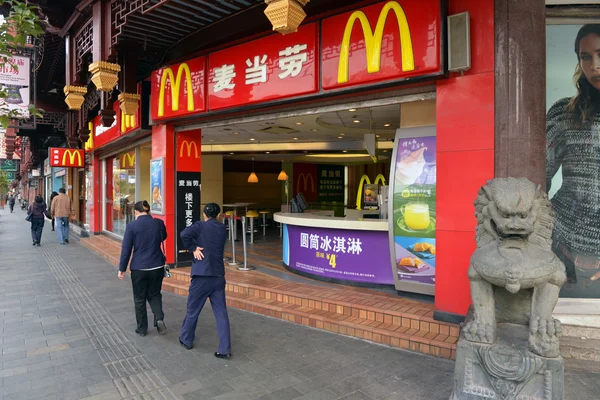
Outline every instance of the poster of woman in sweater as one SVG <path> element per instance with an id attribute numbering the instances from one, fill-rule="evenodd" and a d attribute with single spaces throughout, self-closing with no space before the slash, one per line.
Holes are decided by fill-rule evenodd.
<path id="1" fill-rule="evenodd" d="M 553 250 L 566 266 L 568 279 L 561 292 L 561 297 L 600 298 L 600 24 L 582 25 L 547 25 L 547 107 L 546 146 L 546 186 L 556 214 Z M 573 80 L 566 79 L 574 69 Z M 565 43 L 565 38 L 572 43 Z"/>

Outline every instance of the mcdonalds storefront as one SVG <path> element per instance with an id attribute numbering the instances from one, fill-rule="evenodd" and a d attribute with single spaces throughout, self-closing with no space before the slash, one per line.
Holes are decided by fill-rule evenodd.
<path id="1" fill-rule="evenodd" d="M 494 2 L 470 0 L 398 0 L 355 3 L 333 14 L 308 19 L 295 33 L 283 35 L 266 32 L 262 36 L 211 52 L 192 55 L 152 73 L 150 106 L 152 121 L 151 148 L 149 152 L 151 188 L 144 191 L 157 197 L 155 216 L 165 220 L 170 236 L 167 242 L 168 263 L 185 263 L 187 254 L 178 252 L 177 234 L 187 225 L 200 217 L 200 205 L 206 201 L 208 186 L 214 187 L 215 175 L 213 159 L 223 160 L 241 153 L 253 158 L 270 155 L 284 159 L 284 154 L 292 152 L 323 157 L 324 153 L 334 153 L 339 157 L 365 152 L 366 135 L 373 134 L 375 146 L 368 154 L 386 161 L 384 174 L 391 182 L 400 175 L 390 173 L 413 152 L 416 161 L 427 165 L 427 190 L 417 187 L 405 188 L 402 195 L 426 198 L 430 231 L 424 241 L 436 247 L 434 274 L 429 279 L 427 293 L 434 294 L 437 313 L 443 318 L 464 314 L 469 304 L 469 288 L 466 273 L 474 247 L 473 198 L 482 184 L 494 176 Z M 470 26 L 470 63 L 459 72 L 448 72 L 447 16 L 467 13 Z M 104 160 L 100 167 L 106 175 L 105 198 L 124 180 L 126 184 L 119 188 L 120 197 L 131 188 L 130 175 L 121 168 L 109 169 L 128 152 L 121 151 Z M 390 248 L 387 224 L 378 233 L 362 241 L 374 248 Z M 103 229 L 116 233 L 117 217 L 103 219 Z M 392 262 L 385 257 L 388 285 L 399 279 L 392 276 Z M 301 173 L 297 163 L 289 179 Z M 370 265 L 374 262 L 363 256 L 361 264 Z M 115 206 L 107 203 L 106 210 L 114 213 Z"/>

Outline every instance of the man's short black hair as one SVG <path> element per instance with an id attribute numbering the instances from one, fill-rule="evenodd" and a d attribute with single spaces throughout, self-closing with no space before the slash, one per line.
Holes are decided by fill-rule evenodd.
<path id="1" fill-rule="evenodd" d="M 59 188 L 59 193 L 67 194 L 66 193 L 66 189 L 64 188 Z"/>
<path id="2" fill-rule="evenodd" d="M 213 219 L 217 218 L 220 213 L 220 208 L 218 204 L 214 203 L 208 203 L 204 208 L 204 214 L 210 218 Z"/>

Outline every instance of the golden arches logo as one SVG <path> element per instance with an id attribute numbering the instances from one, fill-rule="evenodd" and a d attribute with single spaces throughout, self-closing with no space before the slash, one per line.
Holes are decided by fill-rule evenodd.
<path id="1" fill-rule="evenodd" d="M 389 14 L 392 10 L 395 15 L 399 30 L 402 61 L 402 71 L 407 72 L 415 70 L 414 55 L 410 30 L 406 15 L 401 5 L 396 1 L 389 1 L 384 6 L 379 15 L 374 32 L 372 30 L 370 22 L 364 12 L 359 10 L 352 13 L 346 25 L 341 46 L 339 63 L 338 68 L 338 84 L 347 83 L 349 79 L 349 64 L 350 42 L 353 28 L 357 20 L 360 22 L 365 42 L 367 62 L 367 70 L 369 74 L 379 72 L 381 67 L 381 60 L 382 44 L 384 29 Z"/>
<path id="2" fill-rule="evenodd" d="M 133 168 L 135 165 L 135 153 L 125 153 L 121 158 L 121 168 Z M 127 163 L 126 160 L 130 162 Z"/>
<path id="3" fill-rule="evenodd" d="M 298 176 L 298 180 L 296 184 L 296 192 L 300 192 L 300 183 L 303 182 L 303 189 L 306 193 L 308 186 L 309 181 L 311 190 L 310 193 L 314 193 L 315 189 L 314 182 L 312 174 L 306 174 L 302 173 Z"/>
<path id="4" fill-rule="evenodd" d="M 194 101 L 193 88 L 191 74 L 189 67 L 187 63 L 182 63 L 178 68 L 176 75 L 174 75 L 172 68 L 165 68 L 162 74 L 161 79 L 159 92 L 158 117 L 164 117 L 165 86 L 168 78 L 171 83 L 171 89 L 172 111 L 179 111 L 179 106 L 180 86 L 184 71 L 185 74 L 187 89 L 187 110 L 191 112 L 194 110 Z"/>
<path id="5" fill-rule="evenodd" d="M 64 151 L 62 159 L 62 165 L 65 166 L 79 167 L 83 167 L 82 151 L 80 150 L 74 150 L 68 149 Z M 67 164 L 67 156 L 69 159 L 69 164 Z M 75 163 L 75 158 L 77 158 L 78 163 Z"/>
<path id="6" fill-rule="evenodd" d="M 84 145 L 84 149 L 85 151 L 89 151 L 93 149 L 93 143 L 94 131 L 93 122 L 89 122 L 88 124 L 88 128 L 90 132 L 89 138 L 88 139 Z"/>
<path id="7" fill-rule="evenodd" d="M 130 115 L 124 114 L 121 110 L 121 132 L 125 132 L 128 129 L 135 128 L 136 126 L 136 120 L 135 115 Z"/>
<path id="8" fill-rule="evenodd" d="M 199 158 L 200 158 L 199 154 L 199 150 L 197 144 L 193 141 L 183 140 L 180 147 L 179 153 L 179 157 L 183 159 L 184 149 L 184 145 L 187 149 L 187 158 L 191 157 L 191 152 L 193 148 L 194 151 L 194 158 L 198 159 Z"/>

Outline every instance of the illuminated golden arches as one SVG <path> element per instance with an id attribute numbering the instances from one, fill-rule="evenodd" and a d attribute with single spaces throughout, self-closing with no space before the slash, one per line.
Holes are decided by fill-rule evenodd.
<path id="1" fill-rule="evenodd" d="M 347 22 L 345 29 L 340 51 L 340 55 L 338 69 L 338 83 L 342 84 L 348 82 L 349 78 L 349 64 L 350 42 L 352 30 L 357 19 L 360 22 L 365 40 L 365 44 L 367 60 L 367 69 L 368 73 L 375 73 L 380 71 L 383 34 L 384 29 L 387 18 L 390 11 L 394 12 L 399 29 L 402 63 L 401 62 L 403 72 L 413 71 L 415 68 L 414 55 L 409 25 L 404 10 L 398 2 L 394 1 L 389 1 L 383 8 L 379 15 L 374 32 L 372 31 L 370 23 L 363 11 L 357 11 L 353 12 Z"/>
<path id="2" fill-rule="evenodd" d="M 374 184 L 378 184 L 381 181 L 382 186 L 384 186 L 386 185 L 385 178 L 383 174 L 378 174 L 374 182 Z"/>
<path id="3" fill-rule="evenodd" d="M 158 108 L 158 117 L 163 117 L 164 115 L 165 88 L 167 79 L 170 79 L 172 86 L 171 91 L 172 107 L 172 111 L 178 111 L 179 105 L 180 86 L 183 73 L 185 72 L 185 75 L 187 87 L 187 110 L 191 112 L 194 110 L 194 99 L 192 82 L 190 69 L 187 63 L 182 63 L 178 69 L 176 77 L 175 77 L 171 68 L 165 68 L 161 77 Z"/>
<path id="4" fill-rule="evenodd" d="M 357 197 L 356 204 L 356 208 L 357 210 L 361 210 L 361 204 L 363 189 L 364 184 L 371 184 L 370 178 L 367 175 L 363 175 L 359 183 Z"/>

